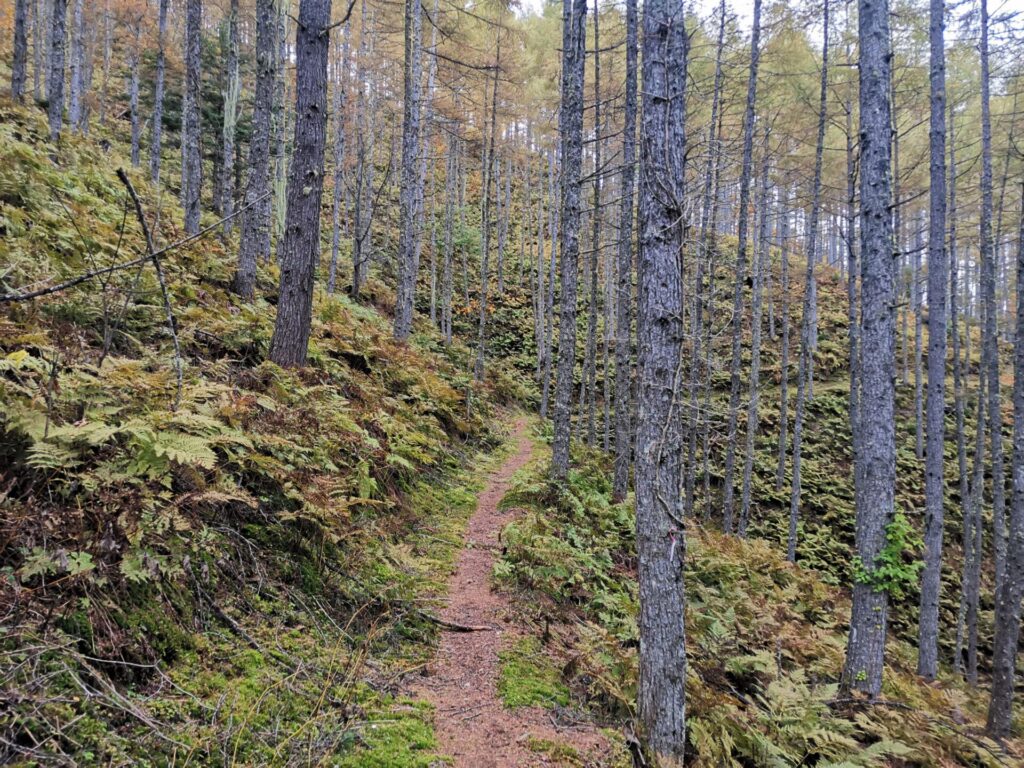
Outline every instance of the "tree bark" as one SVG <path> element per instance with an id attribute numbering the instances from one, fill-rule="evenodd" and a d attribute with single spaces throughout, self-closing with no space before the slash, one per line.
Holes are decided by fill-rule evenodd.
<path id="1" fill-rule="evenodd" d="M 685 115 L 688 40 L 685 29 L 683 4 L 668 0 L 646 0 L 643 12 L 643 113 L 641 122 L 640 225 L 638 316 L 639 351 L 636 480 L 637 544 L 639 565 L 640 643 L 638 710 L 647 745 L 658 768 L 682 768 L 685 748 L 685 603 L 683 569 L 685 550 L 681 486 L 682 470 L 681 417 L 678 398 L 683 332 L 681 250 L 683 246 Z"/>
<path id="2" fill-rule="evenodd" d="M 73 0 L 70 58 L 70 83 L 68 113 L 68 120 L 70 128 L 73 133 L 80 132 L 83 118 L 85 54 L 85 29 L 84 0 Z"/>
<path id="3" fill-rule="evenodd" d="M 202 175 L 201 90 L 201 56 L 202 0 L 187 0 L 186 7 L 185 62 L 187 100 L 183 122 L 183 182 L 184 226 L 187 234 L 193 235 L 198 233 L 200 226 Z"/>
<path id="4" fill-rule="evenodd" d="M 770 167 L 769 144 L 769 133 L 766 128 L 764 139 L 764 153 L 761 177 L 760 204 L 760 230 L 756 238 L 752 293 L 751 332 L 751 362 L 749 372 L 749 395 L 747 413 L 746 438 L 738 531 L 740 537 L 745 538 L 750 515 L 751 491 L 756 436 L 759 426 L 760 375 L 763 314 L 764 277 L 768 270 L 769 206 L 769 173 Z"/>
<path id="5" fill-rule="evenodd" d="M 928 264 L 928 319 L 929 325 L 926 464 L 925 469 L 925 552 L 920 601 L 918 674 L 928 680 L 934 680 L 937 674 L 939 621 L 944 520 L 944 477 L 946 338 L 946 295 L 948 272 L 945 243 L 946 175 L 944 0 L 930 0 L 930 142 L 930 186 Z"/>
<path id="6" fill-rule="evenodd" d="M 886 529 L 893 516 L 895 485 L 895 423 L 894 402 L 895 322 L 894 318 L 895 288 L 891 210 L 891 119 L 888 87 L 891 67 L 888 0 L 858 0 L 861 162 L 860 185 L 861 217 L 862 297 L 861 337 L 863 346 L 861 370 L 862 398 L 872 406 L 861 413 L 860 423 L 862 442 L 858 461 L 861 480 L 856 490 L 856 551 L 863 574 L 854 585 L 849 637 L 842 683 L 842 689 L 864 691 L 874 698 L 881 692 L 888 605 L 886 588 L 875 581 L 878 556 L 886 542 Z"/>
<path id="7" fill-rule="evenodd" d="M 1013 453 L 1011 474 L 1013 487 L 1004 577 L 996 596 L 992 666 L 992 687 L 986 729 L 990 736 L 1001 739 L 1008 736 L 1011 728 L 1016 666 L 1019 644 L 1022 601 L 1024 594 L 1024 293 L 1021 289 L 1024 285 L 1024 211 L 1022 211 L 1018 241 L 1016 272 L 1017 285 L 1016 334 L 1014 365 L 1013 407 L 1014 412 Z"/>
<path id="8" fill-rule="evenodd" d="M 226 86 L 223 95 L 223 115 L 221 178 L 222 215 L 225 219 L 223 232 L 225 237 L 230 235 L 234 227 L 235 191 L 234 182 L 235 148 L 238 108 L 241 92 L 241 78 L 239 64 L 239 54 L 240 46 L 238 17 L 239 13 L 239 0 L 231 0 L 229 8 L 227 41 Z"/>
<path id="9" fill-rule="evenodd" d="M 623 143 L 623 161 L 620 186 L 620 207 L 617 257 L 615 373 L 615 451 L 613 485 L 613 497 L 617 500 L 624 500 L 628 490 L 631 459 L 631 343 L 634 262 L 633 243 L 636 115 L 637 105 L 638 13 L 637 0 L 626 0 L 626 59 Z"/>
<path id="10" fill-rule="evenodd" d="M 742 339 L 744 296 L 747 276 L 748 219 L 752 165 L 753 138 L 760 48 L 760 26 L 761 0 L 754 0 L 750 62 L 743 127 L 738 230 L 738 240 L 733 301 L 732 334 L 732 355 L 730 369 L 730 395 L 727 421 L 726 452 L 724 475 L 723 526 L 726 533 L 732 533 L 734 528 L 735 464 L 741 384 Z"/>
<path id="11" fill-rule="evenodd" d="M 990 103 L 989 48 L 988 38 L 989 20 L 987 0 L 981 0 L 981 120 L 982 150 L 980 233 L 981 280 L 984 309 L 982 364 L 988 376 L 988 415 L 991 461 L 993 538 L 995 566 L 995 585 L 997 592 L 1002 588 L 1006 555 L 1005 484 L 1002 438 L 1002 426 L 997 319 L 996 286 L 996 261 L 992 233 L 993 203 L 992 178 L 992 143 Z"/>
<path id="12" fill-rule="evenodd" d="M 789 528 L 787 546 L 787 558 L 791 563 L 796 561 L 797 529 L 801 498 L 801 474 L 802 440 L 807 401 L 811 395 L 813 375 L 815 292 L 816 289 L 815 268 L 817 256 L 822 187 L 822 169 L 827 110 L 829 33 L 829 4 L 827 0 L 824 5 L 823 41 L 818 122 L 812 192 L 811 212 L 805 244 L 806 274 L 801 329 L 801 339 L 794 426 Z"/>
<path id="13" fill-rule="evenodd" d="M 29 0 L 16 0 L 14 14 L 14 37 L 11 88 L 11 98 L 19 102 L 23 99 L 27 75 L 27 59 L 28 53 L 27 30 L 27 21 Z"/>
<path id="14" fill-rule="evenodd" d="M 327 109 L 327 69 L 329 49 L 329 35 L 324 33 L 331 17 L 331 0 L 301 0 L 296 38 L 296 111 L 293 157 L 288 178 L 288 206 L 283 246 L 281 253 L 280 295 L 274 333 L 270 346 L 269 359 L 282 366 L 301 366 L 305 364 L 311 327 L 312 302 L 315 273 L 319 255 Z"/>
<path id="15" fill-rule="evenodd" d="M 275 0 L 258 0 L 256 8 L 256 78 L 252 127 L 248 160 L 249 172 L 244 199 L 244 211 L 242 215 L 239 260 L 233 283 L 233 290 L 244 299 L 251 300 L 255 293 L 257 261 L 260 255 L 269 252 L 270 179 L 269 174 L 271 119 L 275 70 L 274 51 L 276 36 L 276 21 Z"/>
<path id="16" fill-rule="evenodd" d="M 154 90 L 154 105 L 151 128 L 150 163 L 150 175 L 154 185 L 159 183 L 161 171 L 161 157 L 163 129 L 163 120 L 166 68 L 166 44 L 167 22 L 170 0 L 159 0 L 158 17 L 158 48 L 156 56 Z"/>
<path id="17" fill-rule="evenodd" d="M 337 269 L 342 233 L 342 223 L 345 205 L 344 194 L 346 150 L 346 128 L 345 113 L 347 105 L 347 96 L 351 29 L 352 25 L 350 21 L 345 28 L 338 67 L 338 81 L 336 85 L 334 105 L 335 127 L 334 156 L 334 180 L 332 214 L 332 246 L 327 288 L 328 294 L 333 295 L 336 289 Z"/>
<path id="18" fill-rule="evenodd" d="M 51 34 L 49 50 L 49 70 L 47 81 L 48 119 L 51 141 L 58 142 L 63 125 L 64 109 L 65 49 L 67 0 L 52 0 L 51 9 Z"/>
<path id="19" fill-rule="evenodd" d="M 405 35 L 404 98 L 402 140 L 400 215 L 399 272 L 393 332 L 396 339 L 406 341 L 411 334 L 419 256 L 416 246 L 417 201 L 422 180 L 418 172 L 419 143 L 421 108 L 421 59 L 422 13 L 420 0 L 405 0 Z"/>
<path id="20" fill-rule="evenodd" d="M 583 86 L 585 59 L 585 25 L 588 6 L 586 0 L 569 0 L 563 11 L 563 56 L 559 129 L 561 137 L 561 291 L 558 363 L 554 402 L 554 432 L 552 470 L 556 480 L 564 480 L 568 474 L 569 458 L 571 401 L 576 352 L 576 329 L 581 189 L 583 101 Z"/>

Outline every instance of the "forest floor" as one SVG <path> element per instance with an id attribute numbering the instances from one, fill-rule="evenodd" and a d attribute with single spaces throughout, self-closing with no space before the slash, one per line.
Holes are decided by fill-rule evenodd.
<path id="1" fill-rule="evenodd" d="M 435 706 L 435 728 L 440 752 L 452 756 L 456 768 L 521 767 L 561 764 L 561 757 L 572 755 L 570 765 L 600 765 L 608 752 L 608 737 L 589 722 L 575 722 L 571 712 L 532 706 L 510 708 L 498 691 L 502 664 L 499 654 L 524 636 L 509 597 L 493 588 L 491 578 L 503 528 L 523 511 L 500 506 L 514 475 L 534 459 L 534 445 L 529 433 L 529 421 L 522 416 L 514 423 L 514 451 L 488 479 L 466 530 L 465 541 L 458 558 L 457 568 L 450 581 L 446 605 L 439 616 L 447 625 L 435 657 L 411 691 Z"/>

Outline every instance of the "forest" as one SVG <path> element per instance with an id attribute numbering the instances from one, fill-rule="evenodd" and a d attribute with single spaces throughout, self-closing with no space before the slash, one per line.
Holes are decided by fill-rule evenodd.
<path id="1" fill-rule="evenodd" d="M 1024 289 L 1024 0 L 0 0 L 0 764 L 16 766 L 220 766 L 676 768 L 924 768 L 1024 766 Z"/>

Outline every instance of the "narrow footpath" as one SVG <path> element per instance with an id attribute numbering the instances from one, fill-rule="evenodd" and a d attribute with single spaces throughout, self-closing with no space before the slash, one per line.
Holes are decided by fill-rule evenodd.
<path id="1" fill-rule="evenodd" d="M 439 615 L 444 621 L 465 627 L 488 627 L 474 631 L 444 631 L 436 658 L 426 669 L 426 674 L 415 682 L 413 693 L 436 706 L 435 722 L 440 752 L 453 758 L 455 768 L 518 768 L 559 765 L 551 756 L 530 749 L 530 744 L 542 740 L 572 747 L 587 766 L 600 766 L 608 742 L 599 730 L 587 725 L 560 726 L 549 710 L 533 707 L 506 709 L 498 694 L 499 651 L 523 633 L 514 623 L 509 597 L 492 589 L 491 576 L 502 528 L 521 511 L 515 509 L 499 510 L 499 504 L 508 490 L 512 476 L 532 459 L 533 448 L 526 418 L 520 418 L 514 425 L 515 452 L 489 477 L 470 522 L 454 576 L 450 579 L 447 604 Z"/>

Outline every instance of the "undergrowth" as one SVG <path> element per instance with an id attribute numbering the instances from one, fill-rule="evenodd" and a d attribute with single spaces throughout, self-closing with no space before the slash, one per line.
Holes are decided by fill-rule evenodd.
<path id="1" fill-rule="evenodd" d="M 472 381 L 472 351 L 458 342 L 446 348 L 425 322 L 409 346 L 391 340 L 388 289 L 372 280 L 361 303 L 342 295 L 316 297 L 309 368 L 291 372 L 264 361 L 272 330 L 276 266 L 262 264 L 257 301 L 245 303 L 228 292 L 237 242 L 218 233 L 170 250 L 162 259 L 181 349 L 182 386 L 178 392 L 175 355 L 152 265 L 119 270 L 43 298 L 5 305 L 0 318 L 0 670 L 0 762 L 46 765 L 352 765 L 426 766 L 437 760 L 429 710 L 399 699 L 399 677 L 428 659 L 437 632 L 429 610 L 453 566 L 464 524 L 475 504 L 474 466 L 501 443 L 498 405 L 526 396 L 517 378 L 494 364 L 485 384 Z M 0 294 L 30 290 L 139 257 L 144 241 L 112 168 L 129 165 L 117 145 L 67 135 L 54 162 L 43 112 L 0 100 Z M 180 240 L 170 193 L 132 173 L 160 247 Z"/>
<path id="2" fill-rule="evenodd" d="M 915 655 L 909 643 L 891 638 L 881 704 L 839 698 L 838 681 L 843 661 L 849 606 L 847 597 L 812 570 L 788 564 L 780 550 L 767 542 L 723 536 L 694 522 L 688 528 L 686 563 L 688 670 L 688 751 L 695 766 L 894 766 L 1005 766 L 1023 754 L 1020 743 L 1009 744 L 1009 754 L 983 736 L 985 696 L 946 674 L 935 685 L 920 684 L 914 672 Z M 564 666 L 562 683 L 606 721 L 626 726 L 635 720 L 638 650 L 636 565 L 632 503 L 611 504 L 610 469 L 604 457 L 581 452 L 565 486 L 550 485 L 543 465 L 515 485 L 503 503 L 525 508 L 527 513 L 504 530 L 505 555 L 494 567 L 498 580 L 519 595 L 520 608 L 536 622 L 538 635 L 549 638 L 546 645 L 537 645 L 554 658 L 571 660 Z"/>

